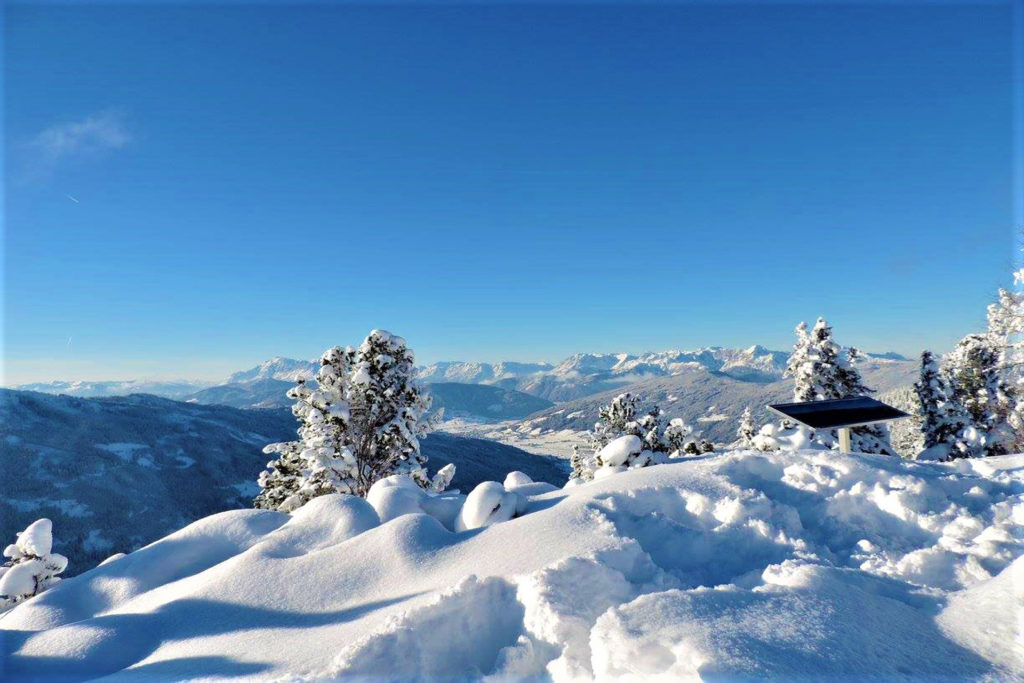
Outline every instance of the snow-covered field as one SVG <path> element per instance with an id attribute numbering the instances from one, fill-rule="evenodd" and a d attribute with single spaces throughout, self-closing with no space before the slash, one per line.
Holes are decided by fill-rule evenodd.
<path id="1" fill-rule="evenodd" d="M 587 432 L 573 429 L 548 429 L 531 420 L 521 421 L 514 420 L 497 422 L 464 418 L 445 419 L 439 426 L 437 430 L 457 435 L 496 441 L 537 455 L 551 455 L 568 460 L 572 455 L 574 444 L 586 449 L 590 444 Z"/>
<path id="2" fill-rule="evenodd" d="M 506 515 L 518 504 L 521 517 L 456 534 L 458 497 L 420 505 L 400 492 L 371 498 L 385 517 L 426 508 L 434 514 L 402 514 L 381 525 L 376 509 L 361 499 L 325 496 L 292 514 L 240 509 L 205 518 L 155 543 L 58 585 L 0 617 L 5 680 L 72 679 L 101 676 L 182 678 L 236 676 L 322 678 L 353 676 L 408 678 L 498 675 L 555 679 L 801 676 L 812 680 L 841 675 L 894 679 L 924 677 L 1022 679 L 1024 670 L 1024 455 L 940 464 L 905 462 L 895 458 L 811 451 L 785 454 L 725 453 L 635 470 L 562 491 L 542 484 L 491 486 L 457 517 L 469 521 L 497 501 Z"/>

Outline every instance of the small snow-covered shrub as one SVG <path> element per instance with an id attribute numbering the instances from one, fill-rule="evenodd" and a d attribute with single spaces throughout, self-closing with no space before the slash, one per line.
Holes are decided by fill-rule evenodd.
<path id="1" fill-rule="evenodd" d="M 758 431 L 754 423 L 751 409 L 748 405 L 743 411 L 737 431 L 737 440 L 736 445 L 742 448 L 752 448 L 754 438 Z"/>
<path id="2" fill-rule="evenodd" d="M 680 418 L 671 419 L 664 427 L 662 413 L 659 407 L 655 406 L 643 416 L 637 417 L 637 405 L 640 399 L 628 392 L 615 397 L 611 403 L 599 409 L 599 420 L 590 433 L 591 453 L 586 453 L 576 445 L 571 460 L 572 471 L 569 482 L 573 485 L 596 478 L 598 471 L 603 470 L 602 476 L 606 476 L 612 470 L 607 468 L 636 468 L 664 461 L 668 458 L 711 452 L 715 449 L 709 441 L 692 439 L 693 429 Z M 627 455 L 620 452 L 628 440 L 630 451 Z M 606 451 L 613 444 L 618 444 Z"/>
<path id="3" fill-rule="evenodd" d="M 431 481 L 430 490 L 435 493 L 440 493 L 446 490 L 455 476 L 456 468 L 452 462 L 439 469 Z"/>
<path id="4" fill-rule="evenodd" d="M 625 435 L 611 441 L 596 454 L 598 467 L 606 467 L 627 466 L 641 458 L 643 451 L 643 442 L 636 435 Z"/>
<path id="5" fill-rule="evenodd" d="M 44 518 L 32 523 L 23 531 L 18 534 L 16 542 L 7 546 L 3 554 L 8 560 L 0 570 L 0 611 L 6 610 L 21 601 L 35 596 L 61 580 L 58 576 L 67 566 L 67 558 L 60 554 L 52 552 L 52 522 L 48 519 Z"/>
<path id="6" fill-rule="evenodd" d="M 815 439 L 815 432 L 800 425 L 778 425 L 770 423 L 762 427 L 752 440 L 752 447 L 757 450 L 766 452 L 779 451 L 816 450 L 829 448 Z"/>

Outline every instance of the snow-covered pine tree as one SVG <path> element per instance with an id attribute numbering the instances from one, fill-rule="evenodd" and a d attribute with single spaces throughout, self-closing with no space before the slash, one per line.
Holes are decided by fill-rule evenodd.
<path id="1" fill-rule="evenodd" d="M 997 301 L 988 307 L 988 333 L 994 340 L 1000 351 L 999 361 L 996 376 L 991 381 L 996 387 L 995 403 L 992 409 L 997 423 L 996 432 L 991 435 L 991 441 L 1001 452 L 1012 453 L 1024 451 L 1024 292 L 999 289 Z M 1014 273 L 1015 284 L 1019 287 L 1024 284 L 1024 268 Z"/>
<path id="2" fill-rule="evenodd" d="M 747 406 L 742 413 L 737 431 L 737 436 L 740 447 L 745 448 L 753 448 L 753 440 L 759 429 L 755 425 L 753 420 L 751 408 Z"/>
<path id="3" fill-rule="evenodd" d="M 802 322 L 796 327 L 797 342 L 787 364 L 785 376 L 794 378 L 794 401 L 801 402 L 834 399 L 875 393 L 864 385 L 859 372 L 853 365 L 859 356 L 855 348 L 844 349 L 833 340 L 833 331 L 824 318 L 819 318 L 809 333 L 806 324 Z M 884 428 L 879 425 L 868 425 L 851 429 L 851 446 L 854 451 L 895 455 Z M 839 436 L 831 429 L 830 440 L 835 443 Z M 819 433 L 816 438 L 821 439 L 824 435 Z"/>
<path id="4" fill-rule="evenodd" d="M 597 466 L 595 460 L 595 453 L 591 448 L 590 452 L 585 452 L 578 443 L 574 443 L 572 450 L 572 455 L 570 459 L 571 472 L 570 479 L 578 479 L 584 481 L 588 481 L 594 478 L 594 471 Z"/>
<path id="5" fill-rule="evenodd" d="M 944 358 L 943 369 L 948 383 L 950 402 L 965 414 L 967 425 L 961 435 L 959 449 L 967 457 L 999 455 L 1009 452 L 1015 438 L 1011 424 L 1011 416 L 1016 410 L 1016 389 L 1007 383 L 1002 371 L 1003 351 L 996 336 L 986 333 L 968 335 Z"/>
<path id="6" fill-rule="evenodd" d="M 639 425 L 636 420 L 637 405 L 640 398 L 627 392 L 614 397 L 610 404 L 599 408 L 599 420 L 595 424 L 591 433 L 591 437 L 595 450 L 599 450 L 613 440 L 624 435 L 631 434 L 643 438 L 643 434 Z"/>
<path id="7" fill-rule="evenodd" d="M 419 439 L 430 429 L 432 422 L 427 417 L 431 399 L 413 379 L 413 356 L 403 339 L 381 330 L 373 330 L 358 349 L 334 347 L 323 354 L 313 387 L 301 380 L 287 395 L 295 400 L 292 411 L 300 422 L 299 441 L 268 445 L 266 450 L 280 455 L 260 477 L 261 491 L 255 502 L 256 506 L 290 512 L 314 497 L 330 493 L 345 493 L 364 496 L 375 481 L 394 474 L 407 474 L 420 486 L 427 488 L 431 483 L 423 466 L 426 460 L 420 452 Z"/>
<path id="8" fill-rule="evenodd" d="M 12 607 L 17 603 L 34 596 L 61 580 L 57 575 L 66 570 L 68 560 L 65 556 L 52 552 L 52 522 L 44 518 L 34 522 L 17 535 L 17 540 L 5 548 L 3 555 L 8 559 L 0 569 L 0 612 Z"/>
<path id="9" fill-rule="evenodd" d="M 354 453 L 359 464 L 357 479 L 357 495 L 364 495 L 376 480 L 394 474 L 406 474 L 424 488 L 431 483 L 425 467 L 426 457 L 421 454 L 419 439 L 428 432 L 433 423 L 426 418 L 431 404 L 431 397 L 414 379 L 415 369 L 413 353 L 402 338 L 381 330 L 373 330 L 357 351 L 351 378 L 352 389 L 350 401 Z"/>
<path id="10" fill-rule="evenodd" d="M 664 430 L 663 439 L 665 446 L 664 451 L 671 454 L 680 455 L 685 453 L 688 445 L 694 442 L 688 438 L 693 432 L 693 428 L 685 423 L 681 418 L 674 418 L 669 423 Z"/>
<path id="11" fill-rule="evenodd" d="M 258 483 L 261 490 L 254 500 L 254 507 L 261 509 L 280 510 L 287 499 L 297 493 L 305 475 L 305 461 L 301 456 L 302 442 L 283 442 L 268 444 L 262 451 L 267 454 L 277 453 L 280 457 L 267 463 L 267 468 L 259 476 Z"/>
<path id="12" fill-rule="evenodd" d="M 654 452 L 670 452 L 670 447 L 662 437 L 662 412 L 659 406 L 654 406 L 651 410 L 640 418 L 637 422 L 644 449 Z"/>
<path id="13" fill-rule="evenodd" d="M 921 367 L 918 381 L 913 385 L 920 416 L 920 432 L 921 436 L 920 451 L 929 451 L 929 457 L 942 460 L 967 455 L 961 449 L 961 433 L 965 426 L 964 416 L 958 405 L 950 400 L 949 391 L 938 361 L 931 351 L 925 350 L 921 356 Z M 895 406 L 907 411 L 903 406 Z"/>
<path id="14" fill-rule="evenodd" d="M 287 395 L 295 401 L 292 411 L 301 424 L 298 429 L 299 441 L 269 444 L 264 451 L 280 453 L 280 458 L 268 464 L 269 470 L 261 474 L 259 482 L 263 489 L 254 502 L 255 506 L 291 512 L 315 497 L 330 493 L 357 493 L 356 477 L 357 463 L 351 448 L 349 398 L 351 393 L 349 377 L 355 352 L 352 348 L 332 347 L 322 355 L 313 386 L 301 377 Z"/>

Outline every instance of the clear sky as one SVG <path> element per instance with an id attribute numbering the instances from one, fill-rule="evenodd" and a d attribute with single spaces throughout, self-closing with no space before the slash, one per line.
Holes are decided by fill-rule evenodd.
<path id="1" fill-rule="evenodd" d="M 5 235 L 4 330 L 6 383 L 56 379 L 216 378 L 274 355 L 312 357 L 329 345 L 358 343 L 371 327 L 405 335 L 421 360 L 558 360 L 575 351 L 639 351 L 712 345 L 790 347 L 795 323 L 825 314 L 842 343 L 912 354 L 926 346 L 943 350 L 984 323 L 984 307 L 1013 265 L 1013 62 L 1010 3 L 967 6 L 924 4 L 829 5 L 519 6 L 32 5 L 7 3 L 4 26 Z"/>

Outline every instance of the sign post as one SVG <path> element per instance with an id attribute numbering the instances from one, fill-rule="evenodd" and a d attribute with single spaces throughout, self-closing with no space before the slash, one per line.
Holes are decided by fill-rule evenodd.
<path id="1" fill-rule="evenodd" d="M 839 448 L 841 453 L 851 453 L 851 428 L 909 417 L 907 413 L 867 396 L 858 396 L 849 398 L 767 405 L 768 409 L 784 418 L 798 423 L 813 430 L 838 430 Z"/>
<path id="2" fill-rule="evenodd" d="M 851 435 L 849 427 L 842 427 L 838 429 L 839 443 L 841 453 L 850 453 L 851 449 Z"/>

